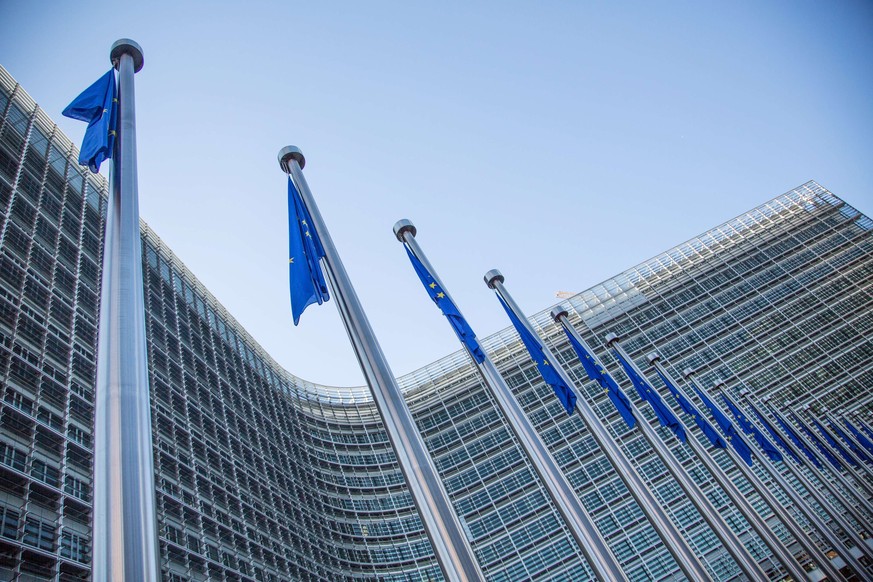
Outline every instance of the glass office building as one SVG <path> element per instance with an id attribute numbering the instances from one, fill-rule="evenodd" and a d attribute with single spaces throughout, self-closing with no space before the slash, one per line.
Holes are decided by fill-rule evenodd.
<path id="1" fill-rule="evenodd" d="M 161 566 L 165 581 L 438 580 L 442 577 L 367 388 L 334 389 L 307 382 L 282 369 L 211 295 L 154 232 L 143 225 L 142 236 Z M 686 367 L 698 369 L 705 386 L 722 377 L 731 389 L 746 387 L 759 395 L 870 413 L 873 396 L 873 221 L 812 181 L 563 302 L 571 321 L 624 386 L 629 384 L 605 348 L 604 335 L 615 331 L 638 364 L 656 348 L 678 378 Z M 0 580 L 77 580 L 90 578 L 93 409 L 105 180 L 78 167 L 76 148 L 4 69 L 0 72 Z M 468 357 L 459 351 L 398 380 L 488 580 L 585 580 L 591 571 Z M 514 331 L 507 329 L 482 341 L 632 580 L 681 579 L 679 569 L 577 416 L 568 416 L 540 378 Z M 546 310 L 530 320 L 577 380 L 582 398 L 586 397 L 716 579 L 729 579 L 739 572 L 645 442 L 626 426 L 596 385 L 586 380 L 580 364 Z M 667 442 L 773 579 L 781 577 L 778 564 L 683 445 L 665 433 Z M 719 451 L 717 458 L 794 551 L 801 551 Z"/>

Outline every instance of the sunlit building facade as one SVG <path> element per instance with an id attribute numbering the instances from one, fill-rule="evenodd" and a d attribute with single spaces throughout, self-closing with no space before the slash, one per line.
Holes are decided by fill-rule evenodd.
<path id="1" fill-rule="evenodd" d="M 168 581 L 389 580 L 438 580 L 442 577 L 367 388 L 332 389 L 305 381 L 282 369 L 215 299 L 152 230 L 143 225 L 142 235 L 161 569 Z M 621 383 L 628 383 L 605 348 L 604 335 L 615 331 L 638 364 L 656 348 L 676 374 L 693 366 L 706 386 L 723 377 L 728 386 L 795 402 L 815 401 L 831 408 L 869 411 L 873 394 L 873 222 L 812 181 L 566 301 L 571 320 Z M 4 69 L 0 68 L 0 543 L 0 580 L 77 580 L 90 578 L 93 409 L 103 223 L 107 183 L 76 164 L 77 149 Z M 459 351 L 398 380 L 488 580 L 585 580 L 591 575 L 586 562 L 467 356 Z M 577 416 L 568 416 L 540 379 L 514 331 L 507 329 L 482 341 L 632 580 L 681 579 L 678 568 Z M 587 381 L 577 359 L 546 311 L 530 318 L 579 383 L 580 389 L 716 579 L 727 580 L 739 574 L 734 564 L 637 432 L 629 431 L 600 390 Z M 780 577 L 779 565 L 680 442 L 666 440 L 774 580 Z M 792 542 L 762 503 L 755 502 L 781 535 Z M 747 492 L 740 475 L 730 476 Z"/>

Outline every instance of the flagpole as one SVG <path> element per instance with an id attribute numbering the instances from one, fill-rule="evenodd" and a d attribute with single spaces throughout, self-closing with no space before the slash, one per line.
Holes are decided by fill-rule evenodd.
<path id="1" fill-rule="evenodd" d="M 749 524 L 768 547 L 786 570 L 790 574 L 797 580 L 804 580 L 807 574 L 799 562 L 778 537 L 774 534 L 748 500 L 714 460 L 693 436 L 689 435 L 687 441 L 698 458 Z M 654 351 L 647 356 L 649 363 L 661 374 L 670 381 L 678 392 L 688 401 L 688 397 L 662 364 L 660 355 Z M 741 464 L 731 450 L 726 447 L 725 451 L 737 467 Z M 766 503 L 766 499 L 751 479 L 748 480 Z M 802 541 L 798 539 L 802 546 Z"/>
<path id="2" fill-rule="evenodd" d="M 484 577 L 443 484 L 358 298 L 302 172 L 306 159 L 296 146 L 288 146 L 279 151 L 279 166 L 292 178 L 313 221 L 313 225 L 325 251 L 323 262 L 340 315 L 380 415 L 428 537 L 444 575 L 450 581 L 477 581 Z"/>
<path id="3" fill-rule="evenodd" d="M 846 493 L 842 493 L 835 497 L 843 501 L 843 503 L 859 524 L 863 525 L 869 523 L 871 518 L 873 518 L 873 508 L 870 507 L 869 502 L 861 492 L 854 486 L 849 481 L 842 472 L 829 464 L 829 471 L 844 489 Z M 871 516 L 865 519 L 850 498 L 855 498 Z M 840 453 L 824 439 L 822 443 L 836 458 L 841 459 Z M 847 468 L 847 472 L 854 475 L 857 481 L 863 489 L 867 489 L 861 479 Z M 825 430 L 825 433 L 832 438 L 839 438 L 827 431 L 827 427 L 820 423 Z M 804 417 L 789 408 L 800 420 Z M 806 407 L 807 415 L 810 416 L 810 411 Z M 845 463 L 844 459 L 839 463 Z M 839 491 L 835 487 L 834 491 Z"/>
<path id="4" fill-rule="evenodd" d="M 659 504 L 651 491 L 644 483 L 619 447 L 610 436 L 595 414 L 593 409 L 585 398 L 577 398 L 575 410 L 599 447 L 603 452 L 673 557 L 685 576 L 691 580 L 712 580 L 711 576 Z M 488 287 L 494 290 L 535 337 L 539 337 L 535 332 L 520 308 L 503 285 L 505 278 L 497 269 L 486 272 L 484 279 Z M 575 386 L 569 376 L 544 342 L 540 342 L 544 353 L 553 364 L 556 371 L 568 386 Z M 566 312 L 553 311 L 552 315 L 555 320 L 566 316 Z"/>
<path id="5" fill-rule="evenodd" d="M 118 133 L 112 159 L 105 231 L 97 355 L 97 379 L 95 389 L 93 538 L 92 578 L 96 582 L 135 582 L 157 580 L 160 576 L 148 373 L 140 228 L 138 205 L 134 78 L 143 65 L 143 53 L 138 44 L 130 39 L 120 39 L 111 46 L 110 61 L 118 71 Z"/>
<path id="6" fill-rule="evenodd" d="M 690 477 L 682 465 L 678 463 L 670 451 L 645 419 L 638 423 L 650 444 L 657 453 L 682 489 L 711 529 L 734 559 L 736 563 L 750 580 L 761 580 L 767 578 L 762 568 L 754 559 L 699 487 Z M 611 347 L 625 359 L 642 378 L 642 373 L 621 345 L 618 336 L 614 333 L 610 333 L 605 338 L 607 345 Z"/>
<path id="7" fill-rule="evenodd" d="M 597 579 L 603 581 L 628 580 L 619 563 L 611 551 L 552 455 L 544 444 L 490 358 L 483 350 L 484 360 L 479 364 L 468 346 L 462 342 L 485 383 L 491 390 L 500 409 L 539 477 L 545 486 L 554 504 L 587 560 Z M 412 253 L 423 265 L 451 301 L 451 296 L 415 238 L 417 231 L 411 221 L 403 219 L 394 224 L 394 233 L 398 240 L 406 245 Z"/>
<path id="8" fill-rule="evenodd" d="M 843 530 L 847 537 L 857 546 L 860 553 L 866 553 L 863 542 L 847 521 L 824 497 L 817 486 L 791 462 L 784 461 L 783 464 L 795 479 L 801 483 L 808 493 L 837 527 Z M 821 523 L 820 530 L 828 539 L 833 551 L 837 552 L 859 575 L 865 575 L 867 570 L 854 555 L 847 544 L 843 543 L 829 527 L 822 522 L 815 511 L 811 510 L 805 514 Z M 817 475 L 811 463 L 803 452 L 799 451 L 790 438 L 784 440 L 795 458 L 800 460 L 800 464 L 808 469 L 812 474 Z M 767 418 L 752 400 L 752 396 L 747 389 L 743 389 L 740 393 L 752 410 L 761 416 Z M 728 401 L 739 408 L 725 389 L 722 394 Z M 751 447 L 757 458 L 761 459 L 756 447 Z M 829 484 L 827 480 L 819 475 L 819 482 Z M 802 433 L 798 432 L 798 436 L 803 439 Z M 831 493 L 837 500 L 841 498 Z M 804 442 L 806 446 L 811 446 Z"/>
<path id="9" fill-rule="evenodd" d="M 858 484 L 867 494 L 860 496 L 866 510 L 873 516 L 873 507 L 870 502 L 870 497 L 873 497 L 873 489 L 870 485 L 862 476 L 865 475 L 873 480 L 873 471 L 851 446 L 843 446 L 843 450 L 854 460 L 857 465 L 853 468 L 847 467 L 849 473 Z M 820 423 L 825 430 L 836 443 L 842 440 L 831 427 L 839 426 L 826 410 L 823 413 L 832 426 L 828 426 L 823 423 Z M 851 444 L 863 450 L 863 446 L 856 442 L 853 434 L 844 430 L 842 431 Z M 811 415 L 811 408 L 807 406 L 806 411 Z"/>
<path id="10" fill-rule="evenodd" d="M 726 449 L 737 468 L 752 487 L 770 507 L 779 520 L 783 523 L 803 549 L 832 581 L 846 580 L 838 569 L 808 534 L 787 511 L 783 505 L 768 488 L 763 486 L 759 479 L 733 450 Z M 763 455 L 754 447 L 748 447 L 768 476 L 784 490 L 800 513 L 805 517 L 812 527 L 818 529 L 828 542 L 828 534 L 833 537 L 831 530 L 816 515 L 814 520 L 806 503 L 797 493 L 771 465 L 763 460 Z M 693 380 L 694 371 L 687 369 L 682 373 L 686 379 Z M 707 394 L 703 386 L 699 384 L 699 390 L 709 397 L 714 406 L 716 401 Z M 835 539 L 830 542 L 833 547 L 837 548 Z"/>

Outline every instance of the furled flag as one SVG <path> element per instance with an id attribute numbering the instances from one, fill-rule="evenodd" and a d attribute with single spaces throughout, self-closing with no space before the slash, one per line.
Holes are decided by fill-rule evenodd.
<path id="1" fill-rule="evenodd" d="M 837 457 L 830 452 L 825 445 L 809 427 L 796 415 L 792 413 L 791 416 L 801 429 L 812 442 L 823 456 L 827 459 L 836 470 L 840 471 L 843 469 L 842 464 Z"/>
<path id="2" fill-rule="evenodd" d="M 775 443 L 780 447 L 793 459 L 799 464 L 801 462 L 800 458 L 796 456 L 789 445 L 779 433 L 771 424 L 766 417 L 764 417 L 756 408 L 752 408 L 754 413 L 767 432 L 768 432 Z"/>
<path id="3" fill-rule="evenodd" d="M 548 360 L 539 341 L 519 319 L 499 294 L 498 298 L 527 349 L 531 358 L 535 361 L 538 369 L 546 383 L 550 385 L 566 410 L 568 414 L 572 414 L 575 409 L 576 395 L 572 389 L 567 385 Z"/>
<path id="4" fill-rule="evenodd" d="M 627 360 L 623 357 L 619 351 L 614 349 L 613 351 L 638 392 L 639 397 L 649 403 L 662 426 L 668 427 L 680 441 L 685 442 L 687 438 L 684 427 L 672 411 L 663 401 L 660 396 L 649 383 L 647 380 L 640 376 Z"/>
<path id="5" fill-rule="evenodd" d="M 605 392 L 629 428 L 633 428 L 636 423 L 631 403 L 612 377 L 599 365 L 583 344 L 578 341 L 569 330 L 565 328 L 565 332 L 572 346 L 576 352 L 589 378 L 598 382 Z"/>
<path id="6" fill-rule="evenodd" d="M 722 398 L 726 405 L 733 415 L 735 419 L 745 433 L 753 437 L 768 457 L 773 461 L 782 461 L 783 457 L 779 451 L 753 423 L 748 419 L 744 413 L 727 398 L 722 393 Z"/>
<path id="7" fill-rule="evenodd" d="M 79 154 L 79 164 L 88 166 L 92 173 L 98 173 L 102 162 L 112 157 L 117 130 L 117 91 L 114 70 L 110 69 L 106 74 L 86 89 L 63 110 L 62 115 L 88 123 Z"/>
<path id="8" fill-rule="evenodd" d="M 294 326 L 298 325 L 300 317 L 306 307 L 313 303 L 321 304 L 329 300 L 328 288 L 319 262 L 325 253 L 308 211 L 305 206 L 300 195 L 289 176 L 288 185 L 289 232 L 289 262 L 291 303 Z"/>
<path id="9" fill-rule="evenodd" d="M 792 426 L 770 405 L 770 411 L 773 416 L 782 429 L 789 438 L 805 455 L 817 468 L 821 469 L 822 465 L 816 456 L 805 444 L 803 440 L 796 432 Z"/>
<path id="10" fill-rule="evenodd" d="M 851 455 L 838 441 L 831 436 L 823 425 L 815 419 L 811 419 L 816 428 L 827 443 L 849 464 L 856 467 L 859 466 L 856 460 Z"/>
<path id="11" fill-rule="evenodd" d="M 730 442 L 739 456 L 745 461 L 748 466 L 752 466 L 753 463 L 751 451 L 742 436 L 736 429 L 729 419 L 711 399 L 691 381 L 692 386 L 717 423 L 729 442 Z"/>
<path id="12" fill-rule="evenodd" d="M 852 424 L 846 419 L 844 419 L 844 422 L 847 427 L 852 433 L 861 445 L 873 456 L 873 442 L 858 428 Z"/>
<path id="13" fill-rule="evenodd" d="M 873 463 L 873 460 L 862 447 L 857 445 L 849 436 L 846 432 L 842 430 L 839 426 L 832 422 L 829 424 L 832 430 L 839 436 L 858 458 L 867 463 Z"/>
<path id="14" fill-rule="evenodd" d="M 687 414 L 691 416 L 697 425 L 709 440 L 712 445 L 718 448 L 726 448 L 726 442 L 698 410 L 661 371 L 656 368 L 657 373 L 667 387 L 670 392 L 678 402 L 683 411 Z"/>
<path id="15" fill-rule="evenodd" d="M 458 338 L 467 348 L 477 363 L 483 363 L 485 355 L 480 346 L 472 329 L 460 313 L 451 299 L 441 288 L 432 275 L 423 264 L 407 247 L 406 249 L 410 260 L 418 276 L 430 297 L 439 308 L 450 323 Z"/>

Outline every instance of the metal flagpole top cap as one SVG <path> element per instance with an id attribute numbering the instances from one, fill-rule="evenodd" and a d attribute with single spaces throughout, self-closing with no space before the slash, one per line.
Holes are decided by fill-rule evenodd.
<path id="1" fill-rule="evenodd" d="M 614 342 L 618 341 L 620 337 L 616 334 L 611 332 L 611 333 L 607 334 L 604 338 L 608 346 Z"/>
<path id="2" fill-rule="evenodd" d="M 647 355 L 647 359 L 650 364 L 655 364 L 653 363 L 661 359 L 661 357 L 659 353 L 655 351 L 656 352 L 652 352 Z"/>
<path id="3" fill-rule="evenodd" d="M 568 310 L 560 306 L 555 306 L 551 311 L 551 315 L 555 322 L 559 322 L 562 317 L 568 317 Z"/>
<path id="4" fill-rule="evenodd" d="M 411 221 L 407 219 L 402 219 L 397 221 L 393 227 L 393 231 L 395 235 L 400 242 L 404 242 L 404 234 L 409 232 L 412 237 L 415 237 L 417 233 L 417 229 Z"/>
<path id="5" fill-rule="evenodd" d="M 143 52 L 139 44 L 130 39 L 124 38 L 114 42 L 110 51 L 110 62 L 115 68 L 122 54 L 128 54 L 132 56 L 134 63 L 134 72 L 139 72 L 142 68 L 144 64 L 144 59 Z"/>
<path id="6" fill-rule="evenodd" d="M 691 368 L 687 368 L 683 370 L 683 375 L 685 378 L 689 378 L 691 376 L 695 373 L 693 369 Z"/>
<path id="7" fill-rule="evenodd" d="M 501 272 L 496 269 L 492 269 L 487 272 L 484 276 L 484 280 L 488 287 L 494 289 L 495 287 L 495 281 L 496 281 L 502 284 L 505 280 L 505 279 Z"/>
<path id="8" fill-rule="evenodd" d="M 298 147 L 289 145 L 281 149 L 278 154 L 278 159 L 280 166 L 284 172 L 289 173 L 288 161 L 291 159 L 295 159 L 302 170 L 305 166 L 305 159 L 301 151 Z"/>

